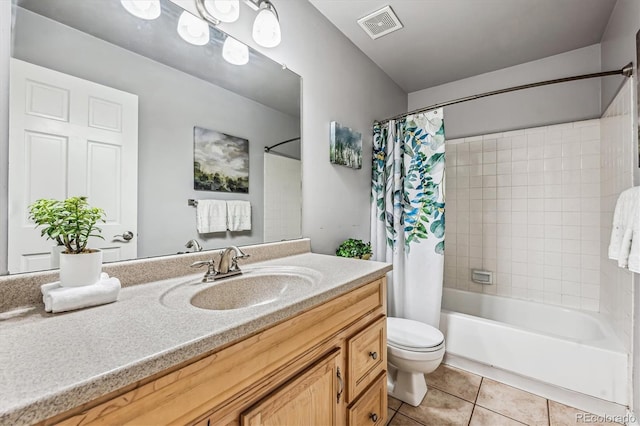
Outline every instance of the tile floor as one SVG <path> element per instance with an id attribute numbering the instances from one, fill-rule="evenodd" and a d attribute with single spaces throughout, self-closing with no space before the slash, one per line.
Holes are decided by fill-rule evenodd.
<path id="1" fill-rule="evenodd" d="M 443 364 L 434 372 L 426 376 L 429 390 L 420 407 L 413 407 L 389 396 L 388 426 L 444 426 L 449 425 L 482 426 L 540 425 L 555 426 L 585 425 L 585 422 L 579 422 L 577 416 L 582 411 L 489 379 Z M 602 423 L 587 423 L 591 425 L 599 425 Z"/>

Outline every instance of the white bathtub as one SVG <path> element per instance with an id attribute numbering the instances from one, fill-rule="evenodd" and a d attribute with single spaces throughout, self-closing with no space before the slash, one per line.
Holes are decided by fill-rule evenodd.
<path id="1" fill-rule="evenodd" d="M 607 323 L 597 314 L 521 300 L 444 288 L 440 327 L 445 336 L 447 353 L 466 358 L 544 382 L 624 405 L 628 405 L 627 382 L 627 353 Z"/>

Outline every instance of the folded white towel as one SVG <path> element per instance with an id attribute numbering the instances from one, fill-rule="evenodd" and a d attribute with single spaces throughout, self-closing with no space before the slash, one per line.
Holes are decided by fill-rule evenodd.
<path id="1" fill-rule="evenodd" d="M 251 230 L 251 205 L 249 201 L 237 200 L 227 200 L 227 229 L 230 231 L 238 231 Z"/>
<path id="2" fill-rule="evenodd" d="M 640 272 L 640 187 L 636 187 L 623 191 L 618 198 L 615 208 L 608 254 L 609 258 L 618 261 L 618 266 L 629 269 L 635 272 Z"/>
<path id="3" fill-rule="evenodd" d="M 198 200 L 196 212 L 197 230 L 200 234 L 219 232 L 226 232 L 227 228 L 227 203 L 223 200 Z"/>
<path id="4" fill-rule="evenodd" d="M 59 281 L 42 285 L 41 289 L 45 306 L 45 311 L 54 313 L 74 310 L 113 302 L 117 300 L 121 286 L 119 279 L 115 278 L 110 278 L 106 273 L 102 273 L 100 281 L 94 284 L 80 287 L 62 287 Z"/>

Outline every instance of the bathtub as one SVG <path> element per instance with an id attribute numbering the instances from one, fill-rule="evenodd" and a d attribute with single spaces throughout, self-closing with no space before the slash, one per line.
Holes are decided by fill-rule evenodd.
<path id="1" fill-rule="evenodd" d="M 499 368 L 530 378 L 623 405 L 628 405 L 627 382 L 627 352 L 606 321 L 598 314 L 575 310 L 533 302 L 445 288 L 443 294 L 440 328 L 445 336 L 447 353 Z"/>

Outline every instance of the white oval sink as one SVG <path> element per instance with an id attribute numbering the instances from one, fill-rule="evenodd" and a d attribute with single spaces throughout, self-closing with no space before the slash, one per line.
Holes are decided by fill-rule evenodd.
<path id="1" fill-rule="evenodd" d="M 172 287 L 161 296 L 161 303 L 167 307 L 179 309 L 192 309 L 197 308 L 214 312 L 257 308 L 278 302 L 287 303 L 302 299 L 306 295 L 312 292 L 322 276 L 319 272 L 309 268 L 281 266 L 273 266 L 251 267 L 243 268 L 243 274 L 217 280 L 211 283 L 202 283 L 200 278 L 191 278 Z"/>
<path id="2" fill-rule="evenodd" d="M 190 301 L 192 305 L 202 309 L 221 310 L 235 309 L 258 306 L 272 303 L 286 297 L 303 294 L 313 286 L 313 281 L 307 277 L 288 274 L 262 274 L 250 276 L 238 277 L 229 281 L 221 280 L 215 285 L 200 291 L 193 296 Z"/>

